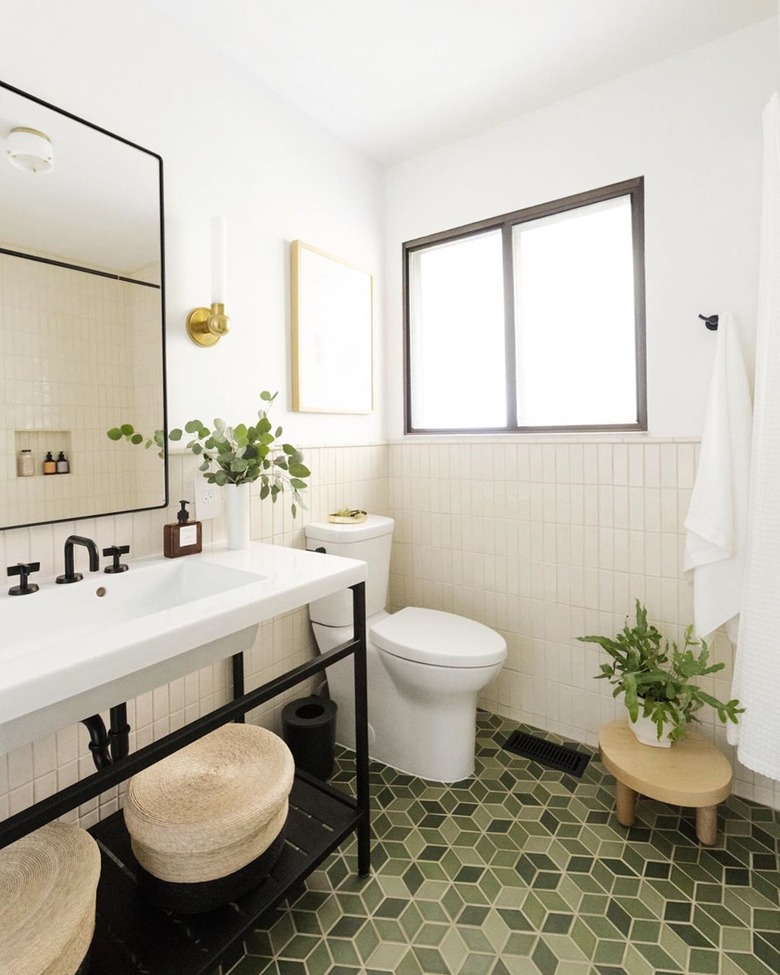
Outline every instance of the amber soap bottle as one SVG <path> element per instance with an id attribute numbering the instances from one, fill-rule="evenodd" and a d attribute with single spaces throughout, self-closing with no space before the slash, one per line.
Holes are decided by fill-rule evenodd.
<path id="1" fill-rule="evenodd" d="M 202 524 L 198 521 L 189 521 L 189 513 L 187 509 L 188 501 L 181 500 L 176 523 L 164 525 L 164 557 L 173 558 L 199 553 L 202 549 Z"/>

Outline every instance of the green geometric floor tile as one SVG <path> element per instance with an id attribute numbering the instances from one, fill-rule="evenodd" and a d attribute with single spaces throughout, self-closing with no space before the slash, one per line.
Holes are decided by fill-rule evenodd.
<path id="1" fill-rule="evenodd" d="M 635 827 L 625 830 L 614 815 L 614 783 L 590 748 L 520 724 L 519 730 L 589 752 L 593 756 L 581 780 L 504 751 L 503 745 L 517 723 L 479 711 L 475 777 L 450 785 L 427 782 L 371 762 L 371 785 L 374 834 L 371 878 L 356 877 L 356 843 L 353 836 L 307 879 L 305 892 L 267 917 L 265 925 L 245 937 L 245 953 L 230 970 L 230 975 L 657 975 L 776 975 L 780 968 L 780 813 L 733 796 L 719 807 L 718 843 L 707 849 L 697 843 L 693 813 L 640 797 Z M 333 782 L 348 789 L 354 778 L 354 755 L 339 748 Z"/>

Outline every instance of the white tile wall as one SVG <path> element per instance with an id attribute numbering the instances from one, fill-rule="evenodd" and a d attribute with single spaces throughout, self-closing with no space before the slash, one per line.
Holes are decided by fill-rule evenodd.
<path id="1" fill-rule="evenodd" d="M 681 641 L 685 627 L 692 621 L 692 591 L 681 572 L 684 537 L 682 527 L 694 481 L 698 444 L 690 441 L 538 440 L 520 442 L 408 440 L 389 445 L 389 507 L 397 522 L 391 578 L 392 606 L 422 605 L 471 616 L 501 631 L 508 643 L 508 663 L 483 696 L 481 704 L 498 713 L 595 745 L 600 724 L 624 711 L 606 682 L 593 679 L 603 659 L 599 648 L 576 641 L 577 635 L 613 633 L 621 629 L 637 598 L 646 605 L 650 617 L 670 639 Z M 735 764 L 735 793 L 780 808 L 780 786 Z M 723 633 L 716 636 L 712 648 L 713 661 L 725 663 L 725 670 L 706 680 L 708 689 L 723 700 L 730 697 L 732 650 Z M 701 713 L 703 730 L 733 759 L 733 752 L 713 711 Z"/>

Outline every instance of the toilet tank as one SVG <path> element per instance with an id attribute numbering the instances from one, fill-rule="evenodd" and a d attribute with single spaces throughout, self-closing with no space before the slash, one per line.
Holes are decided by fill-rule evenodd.
<path id="1" fill-rule="evenodd" d="M 307 550 L 325 549 L 328 554 L 366 561 L 368 567 L 366 583 L 366 616 L 369 617 L 385 608 L 387 597 L 392 539 L 394 522 L 392 518 L 375 515 L 369 515 L 364 522 L 352 524 L 335 524 L 324 522 L 316 522 L 304 527 Z M 311 621 L 329 626 L 346 626 L 352 623 L 352 594 L 349 589 L 309 603 L 309 613 Z"/>

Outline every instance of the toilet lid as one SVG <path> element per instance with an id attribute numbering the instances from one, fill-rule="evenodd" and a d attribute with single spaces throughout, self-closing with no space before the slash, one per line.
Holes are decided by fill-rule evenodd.
<path id="1" fill-rule="evenodd" d="M 383 651 L 408 660 L 436 666 L 460 667 L 464 668 L 488 666 L 503 662 L 506 657 L 506 643 L 498 633 L 484 625 L 468 618 L 440 611 L 414 607 L 408 607 L 386 617 L 371 627 L 370 636 L 374 644 Z"/>

